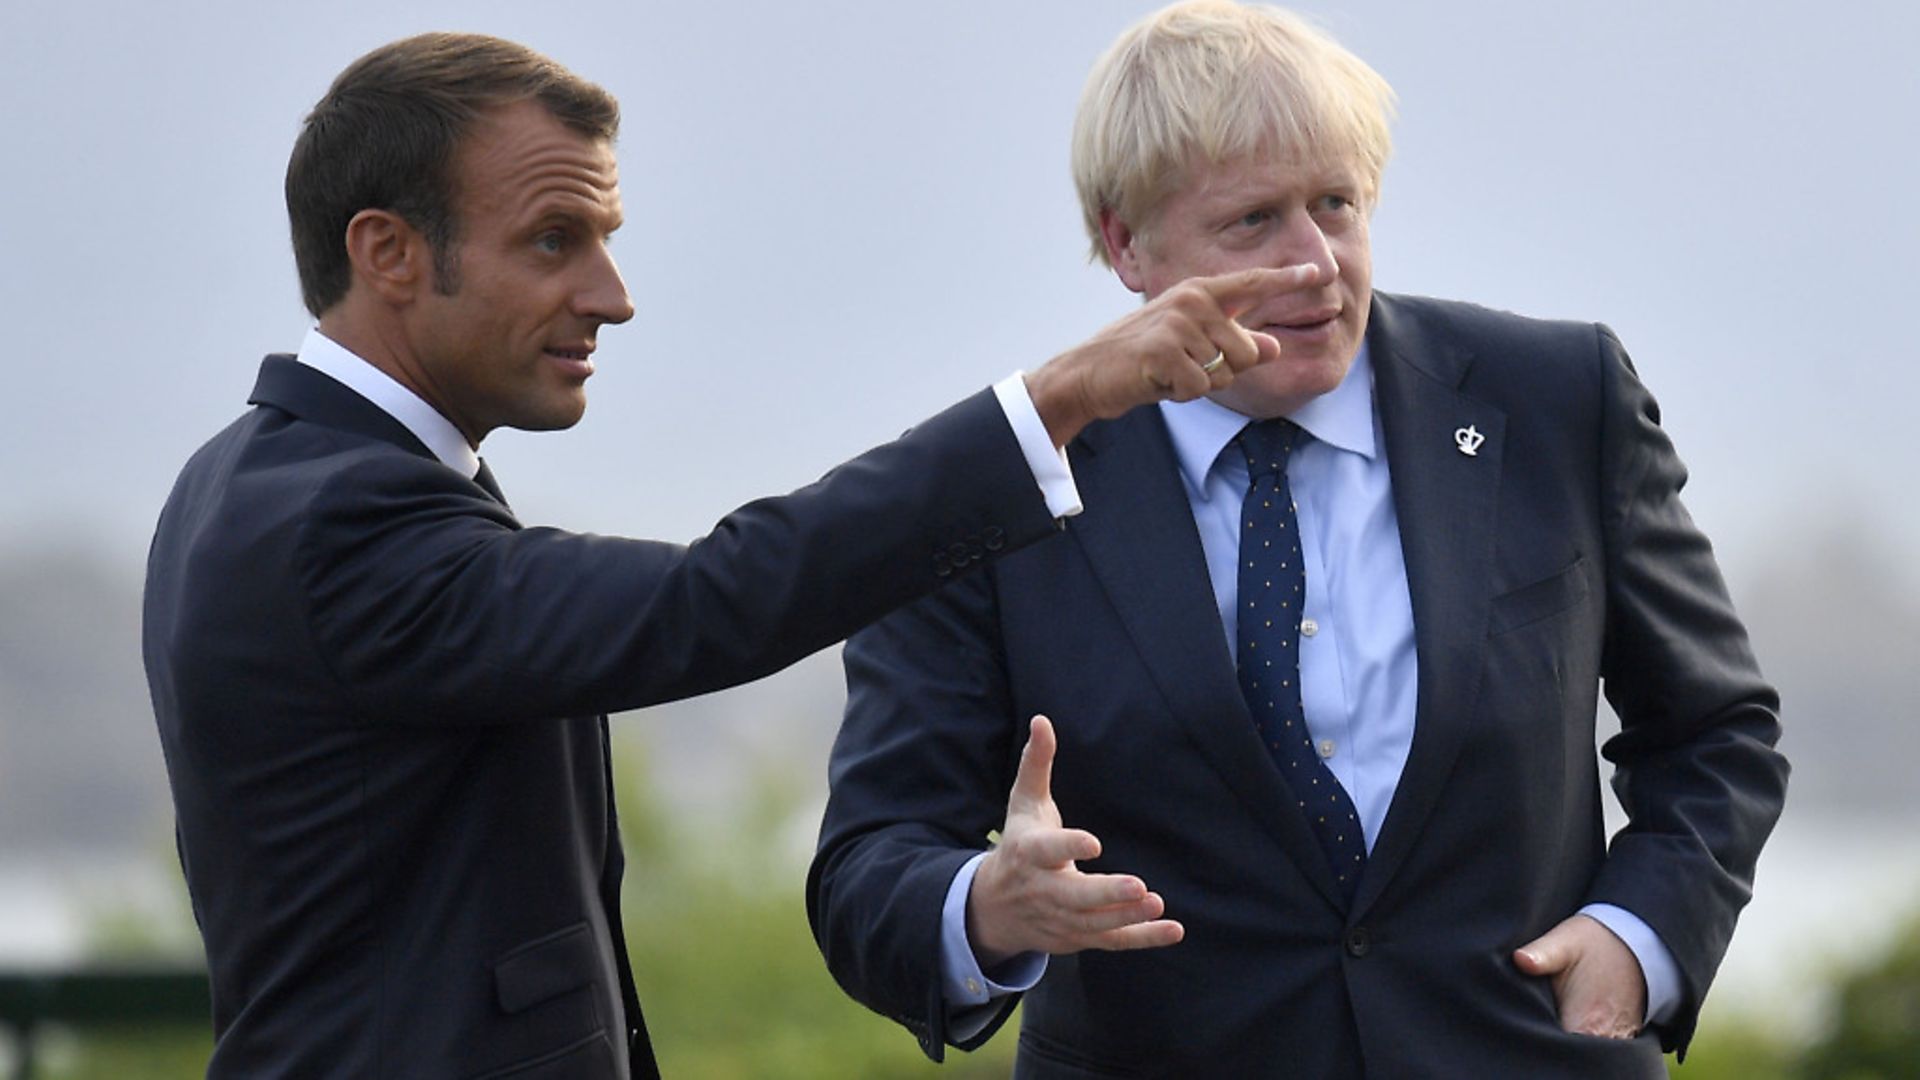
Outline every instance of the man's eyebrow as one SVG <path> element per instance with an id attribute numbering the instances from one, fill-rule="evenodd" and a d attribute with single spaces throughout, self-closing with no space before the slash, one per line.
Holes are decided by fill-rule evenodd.
<path id="1" fill-rule="evenodd" d="M 526 228 L 535 231 L 558 224 L 603 231 L 610 233 L 621 227 L 625 222 L 624 214 L 617 210 L 584 210 L 577 206 L 566 203 L 549 202 L 531 207 L 528 215 Z"/>

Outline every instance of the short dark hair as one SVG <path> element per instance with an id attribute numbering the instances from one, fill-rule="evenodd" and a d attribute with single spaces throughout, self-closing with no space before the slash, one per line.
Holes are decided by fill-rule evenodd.
<path id="1" fill-rule="evenodd" d="M 445 294 L 457 289 L 457 243 L 461 228 L 454 209 L 454 159 L 473 122 L 489 110 L 527 100 L 536 101 L 570 129 L 611 143 L 618 134 L 619 108 L 613 95 L 532 49 L 499 38 L 467 33 L 426 33 L 376 48 L 343 70 L 305 120 L 286 169 L 285 190 L 295 258 L 305 305 L 316 318 L 346 296 L 352 276 L 344 242 L 347 225 L 359 211 L 371 208 L 393 211 L 424 235 L 434 253 L 435 287 Z"/>

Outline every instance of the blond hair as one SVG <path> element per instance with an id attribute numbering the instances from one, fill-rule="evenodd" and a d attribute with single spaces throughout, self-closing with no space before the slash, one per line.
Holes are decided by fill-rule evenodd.
<path id="1" fill-rule="evenodd" d="M 1292 12 L 1266 5 L 1242 5 L 1221 0 L 1190 0 L 1161 9 L 1127 30 L 1094 66 L 1081 97 L 1072 139 L 1072 169 L 1095 259 L 1107 262 L 1100 226 L 1101 211 L 1110 210 L 1137 232 L 1143 230 L 1160 204 L 1182 181 L 1185 171 L 1197 158 L 1213 164 L 1261 152 L 1281 152 L 1312 161 L 1352 165 L 1361 169 L 1370 208 L 1391 147 L 1388 125 L 1395 95 L 1384 79 L 1358 58 Z"/>

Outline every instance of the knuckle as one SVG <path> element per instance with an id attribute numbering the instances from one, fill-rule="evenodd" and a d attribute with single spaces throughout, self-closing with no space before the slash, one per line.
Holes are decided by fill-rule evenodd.
<path id="1" fill-rule="evenodd" d="M 1177 284 L 1167 292 L 1168 306 L 1181 314 L 1197 319 L 1202 318 L 1213 305 L 1211 297 L 1203 287 L 1191 279 Z"/>

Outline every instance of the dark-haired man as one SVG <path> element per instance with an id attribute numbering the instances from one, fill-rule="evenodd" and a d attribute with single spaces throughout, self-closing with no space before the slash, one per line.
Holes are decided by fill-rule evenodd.
<path id="1" fill-rule="evenodd" d="M 977 564 L 1053 533 L 1078 500 L 1058 449 L 1089 421 L 1153 400 L 1206 393 L 1278 351 L 1271 338 L 1242 329 L 1232 317 L 1267 296 L 1312 283 L 1312 267 L 1195 282 L 1034 371 L 980 393 L 793 495 L 747 505 L 691 547 L 521 528 L 475 451 L 494 428 L 564 429 L 582 416 L 598 330 L 634 312 L 606 244 L 623 219 L 613 146 L 619 115 L 612 97 L 545 58 L 498 38 L 434 33 L 380 48 L 346 69 L 308 118 L 287 170 L 287 197 L 303 294 L 318 323 L 297 354 L 265 360 L 247 413 L 193 455 L 163 511 L 149 554 L 143 649 L 177 813 L 180 852 L 212 973 L 216 1041 L 210 1076 L 610 1077 L 656 1073 L 627 965 L 617 907 L 622 861 L 609 786 L 604 713 L 712 690 L 770 673 Z"/>

